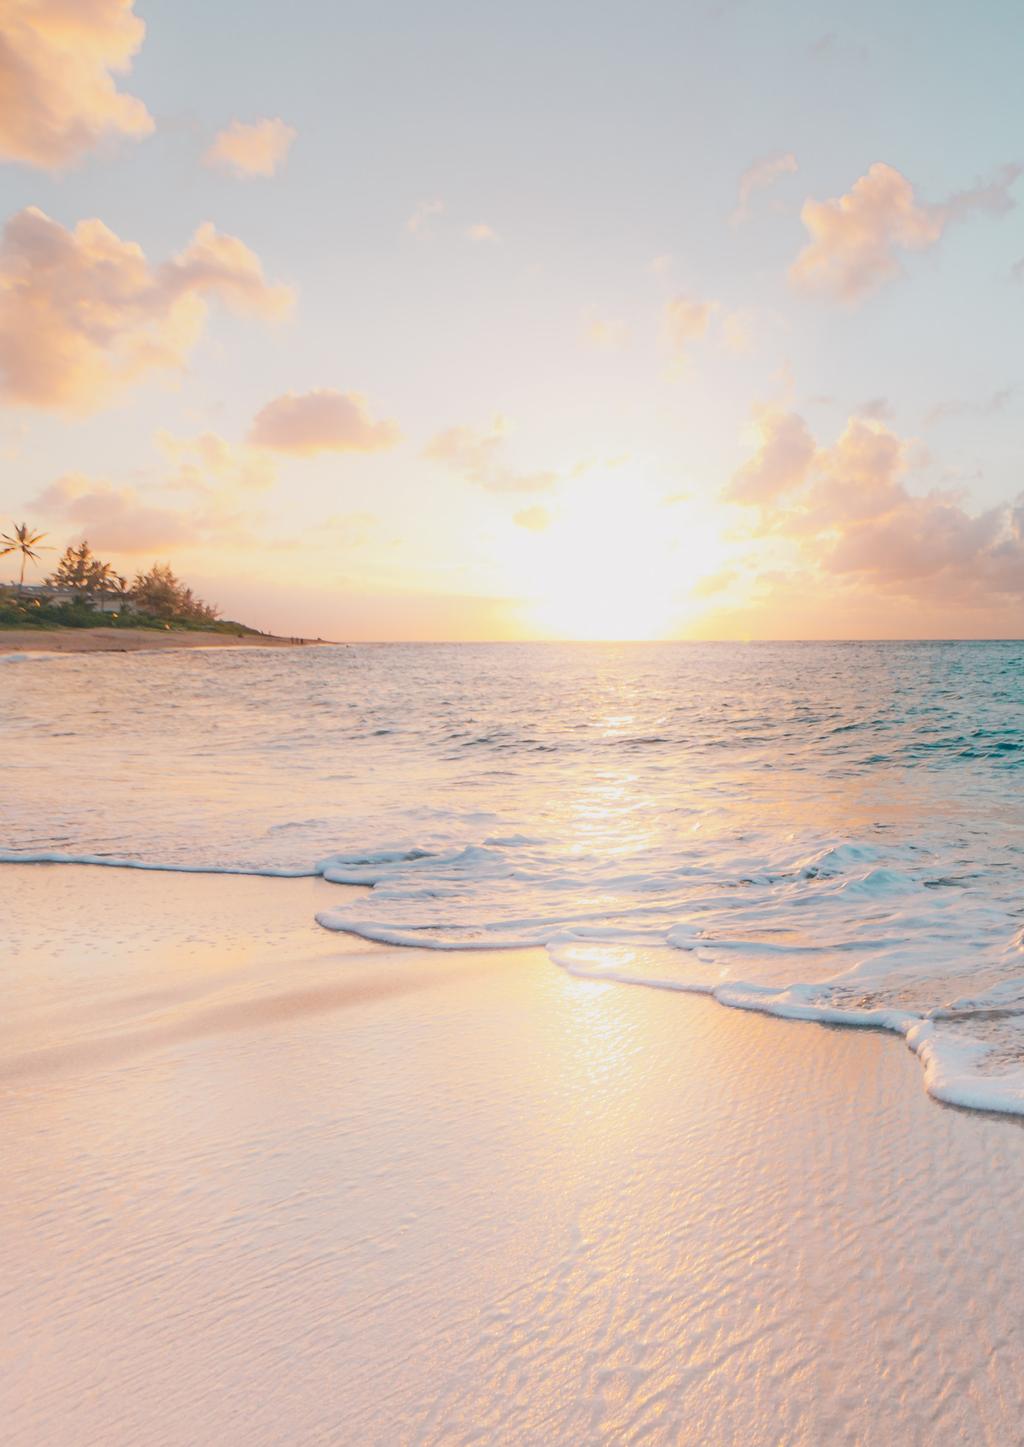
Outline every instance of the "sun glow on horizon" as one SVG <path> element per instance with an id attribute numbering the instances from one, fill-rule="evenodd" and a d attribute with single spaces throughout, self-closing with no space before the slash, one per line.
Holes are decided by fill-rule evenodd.
<path id="1" fill-rule="evenodd" d="M 563 495 L 552 523 L 542 534 L 533 536 L 527 614 L 544 636 L 583 641 L 652 641 L 677 634 L 694 614 L 693 585 L 721 564 L 724 548 L 713 521 L 681 503 L 667 503 L 662 491 L 641 477 L 625 477 L 617 473 L 581 476 Z"/>

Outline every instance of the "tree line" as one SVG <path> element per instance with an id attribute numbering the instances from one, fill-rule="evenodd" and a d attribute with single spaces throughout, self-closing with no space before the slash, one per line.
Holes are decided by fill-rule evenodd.
<path id="1" fill-rule="evenodd" d="M 58 591 L 71 594 L 74 603 L 89 609 L 108 599 L 122 599 L 125 607 L 153 618 L 211 624 L 219 618 L 219 610 L 200 599 L 175 574 L 168 564 L 155 562 L 147 571 L 138 571 L 131 583 L 110 564 L 95 556 L 87 540 L 77 545 L 68 545 L 53 572 L 44 579 L 44 584 Z M 47 535 L 35 532 L 22 523 L 9 534 L 0 534 L 0 557 L 12 554 L 20 555 L 19 591 L 23 590 L 26 565 L 30 561 L 39 562 L 39 551 L 47 550 L 41 540 Z"/>

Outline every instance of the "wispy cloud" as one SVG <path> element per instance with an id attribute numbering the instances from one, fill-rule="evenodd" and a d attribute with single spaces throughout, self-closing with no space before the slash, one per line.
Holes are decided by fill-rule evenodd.
<path id="1" fill-rule="evenodd" d="M 432 219 L 443 213 L 445 209 L 443 201 L 438 198 L 421 200 L 406 221 L 406 230 L 415 235 L 422 234 L 428 227 Z"/>
<path id="2" fill-rule="evenodd" d="M 629 329 L 624 322 L 599 315 L 591 309 L 584 313 L 582 328 L 583 339 L 589 345 L 599 350 L 614 351 L 621 349 L 628 341 Z"/>
<path id="3" fill-rule="evenodd" d="M 952 400 L 940 401 L 930 408 L 925 416 L 925 421 L 929 423 L 965 416 L 990 417 L 1003 413 L 1019 391 L 1018 386 L 1007 386 L 993 392 L 986 398 L 977 401 L 961 400 Z"/>
<path id="4" fill-rule="evenodd" d="M 778 182 L 783 176 L 797 172 L 798 164 L 793 152 L 776 152 L 754 161 L 742 174 L 739 181 L 737 203 L 731 217 L 732 224 L 740 224 L 750 219 L 752 198 L 759 192 L 769 188 Z"/>
<path id="5" fill-rule="evenodd" d="M 513 521 L 519 527 L 532 532 L 541 532 L 548 529 L 552 521 L 552 514 L 548 509 L 540 505 L 536 505 L 517 512 L 514 516 Z"/>
<path id="6" fill-rule="evenodd" d="M 694 343 L 705 337 L 717 303 L 699 300 L 685 295 L 678 295 L 667 303 L 664 309 L 665 330 L 673 355 L 679 363 L 686 360 Z"/>
<path id="7" fill-rule="evenodd" d="M 435 435 L 423 453 L 428 459 L 442 463 L 453 472 L 488 491 L 499 493 L 531 493 L 548 491 L 556 485 L 560 475 L 551 471 L 522 471 L 510 465 L 506 457 L 506 442 L 509 429 L 506 419 L 498 415 L 487 430 L 463 426 L 452 427 Z"/>

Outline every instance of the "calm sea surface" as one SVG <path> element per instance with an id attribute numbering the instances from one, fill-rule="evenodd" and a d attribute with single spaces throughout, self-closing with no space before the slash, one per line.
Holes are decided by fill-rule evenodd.
<path id="1" fill-rule="evenodd" d="M 0 666 L 4 771 L 0 841 L 6 858 L 42 857 L 187 869 L 309 874 L 372 887 L 320 915 L 324 926 L 392 943 L 447 949 L 544 945 L 556 966 L 620 981 L 711 992 L 728 1005 L 898 1029 L 921 1054 L 932 1089 L 961 1103 L 1024 1111 L 1024 644 L 867 644 L 399 645 L 22 659 Z"/>

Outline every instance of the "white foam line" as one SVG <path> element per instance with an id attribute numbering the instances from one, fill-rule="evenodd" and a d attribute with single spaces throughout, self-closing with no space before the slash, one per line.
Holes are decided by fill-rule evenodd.
<path id="1" fill-rule="evenodd" d="M 292 869 L 273 867 L 241 866 L 236 867 L 198 864 L 189 865 L 118 858 L 89 854 L 75 855 L 52 851 L 0 851 L 0 863 L 83 865 L 158 872 L 174 872 L 190 874 L 214 874 L 238 876 L 293 878 L 314 877 L 320 872 L 316 869 L 304 868 Z"/>
<path id="2" fill-rule="evenodd" d="M 986 1076 L 969 1069 L 989 1053 L 987 1046 L 951 1031 L 940 1033 L 936 1025 L 942 1015 L 941 1009 L 924 1016 L 911 1011 L 891 1009 L 841 1010 L 798 1000 L 799 993 L 814 987 L 798 984 L 781 989 L 737 982 L 711 985 L 628 975 L 618 971 L 591 970 L 571 962 L 562 962 L 549 950 L 553 962 L 576 977 L 709 996 L 724 1007 L 754 1011 L 778 1018 L 852 1028 L 877 1029 L 900 1035 L 922 1064 L 925 1090 L 935 1100 L 961 1108 L 1024 1116 L 1024 1068 Z"/>
<path id="3" fill-rule="evenodd" d="M 900 1035 L 922 1063 L 926 1092 L 940 1102 L 969 1109 L 1024 1116 L 1024 1068 L 983 1076 L 974 1069 L 990 1048 L 955 1032 L 938 1030 L 944 1011 L 939 1008 L 925 1015 L 898 1009 L 844 1010 L 813 1004 L 803 996 L 820 986 L 797 984 L 781 988 L 738 982 L 704 983 L 635 976 L 620 971 L 592 969 L 558 956 L 557 945 L 587 942 L 584 931 L 567 937 L 563 926 L 516 938 L 499 937 L 485 926 L 482 936 L 469 940 L 443 940 L 428 936 L 425 931 L 359 923 L 334 911 L 320 911 L 314 917 L 323 928 L 398 947 L 445 951 L 490 951 L 546 947 L 553 963 L 575 977 L 708 996 L 725 1007 L 754 1011 L 779 1018 L 855 1028 L 879 1029 Z M 177 864 L 48 851 L 0 851 L 0 863 L 72 864 L 159 872 L 288 878 L 312 878 L 329 871 L 330 859 L 312 868 L 240 867 Z"/>

